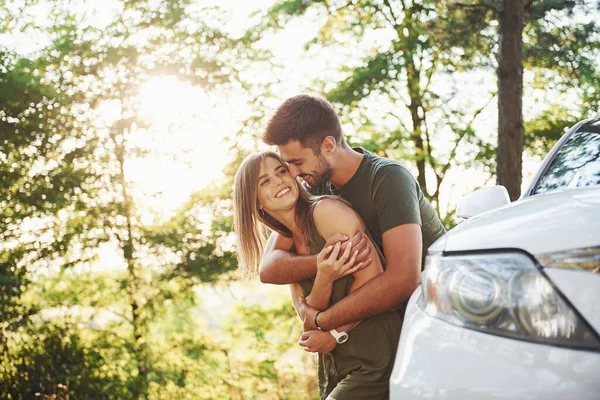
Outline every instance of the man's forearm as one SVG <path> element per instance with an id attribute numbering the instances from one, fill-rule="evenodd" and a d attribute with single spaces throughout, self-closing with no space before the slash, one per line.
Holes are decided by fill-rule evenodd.
<path id="1" fill-rule="evenodd" d="M 336 328 L 335 329 L 340 332 L 344 332 L 348 333 L 351 331 L 363 321 L 356 321 L 358 322 L 354 322 L 340 326 Z"/>
<path id="2" fill-rule="evenodd" d="M 395 282 L 387 277 L 386 273 L 382 273 L 366 283 L 330 308 L 320 313 L 318 317 L 319 326 L 324 330 L 329 330 L 352 322 L 359 321 L 378 314 L 407 300 L 412 294 L 418 285 L 418 283 L 405 280 L 401 282 Z"/>
<path id="3" fill-rule="evenodd" d="M 260 266 L 259 273 L 261 282 L 273 284 L 289 284 L 301 281 L 315 276 L 317 272 L 317 255 L 305 256 L 300 256 L 284 250 L 272 250 L 269 254 L 264 256 Z"/>

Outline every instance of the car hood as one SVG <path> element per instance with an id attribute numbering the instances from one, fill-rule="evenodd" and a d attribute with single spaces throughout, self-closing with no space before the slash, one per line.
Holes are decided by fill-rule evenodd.
<path id="1" fill-rule="evenodd" d="M 577 248 L 600 246 L 600 189 L 596 187 L 572 189 L 528 197 L 496 210 L 478 215 L 460 224 L 451 230 L 432 246 L 432 250 L 442 250 L 448 252 L 493 249 L 521 249 L 533 255 Z"/>

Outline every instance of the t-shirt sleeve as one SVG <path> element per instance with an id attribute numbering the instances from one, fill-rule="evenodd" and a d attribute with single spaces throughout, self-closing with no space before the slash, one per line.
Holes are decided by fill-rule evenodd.
<path id="1" fill-rule="evenodd" d="M 381 229 L 382 234 L 390 229 L 403 224 L 414 223 L 421 225 L 420 207 L 419 198 L 419 191 L 416 180 L 408 170 L 397 164 L 391 164 L 380 169 L 374 179 L 374 204 L 376 209 L 378 221 Z"/>

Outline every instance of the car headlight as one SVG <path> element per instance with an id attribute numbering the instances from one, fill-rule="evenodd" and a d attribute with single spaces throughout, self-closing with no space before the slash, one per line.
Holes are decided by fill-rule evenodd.
<path id="1" fill-rule="evenodd" d="M 538 269 L 532 260 L 524 254 L 516 253 L 488 253 L 482 254 L 444 256 L 435 254 L 427 256 L 426 265 L 422 279 L 422 295 L 419 301 L 420 307 L 429 315 L 455 325 L 480 331 L 514 338 L 551 344 L 586 349 L 600 349 L 600 341 L 593 330 L 567 303 Z"/>

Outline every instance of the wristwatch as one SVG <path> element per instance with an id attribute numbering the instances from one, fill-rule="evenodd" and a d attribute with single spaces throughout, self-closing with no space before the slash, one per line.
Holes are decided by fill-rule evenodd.
<path id="1" fill-rule="evenodd" d="M 329 330 L 329 332 L 336 340 L 338 344 L 342 344 L 346 342 L 347 341 L 349 337 L 348 333 L 344 332 L 338 332 L 337 330 L 333 329 L 331 330 Z"/>

